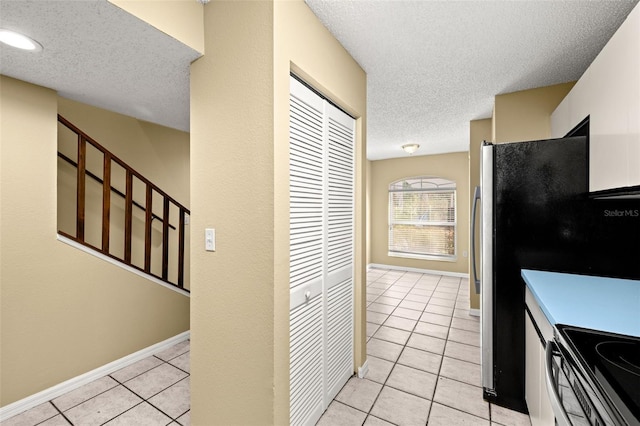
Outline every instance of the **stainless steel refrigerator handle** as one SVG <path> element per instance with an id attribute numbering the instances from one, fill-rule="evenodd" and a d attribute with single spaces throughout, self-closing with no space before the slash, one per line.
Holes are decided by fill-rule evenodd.
<path id="1" fill-rule="evenodd" d="M 561 426 L 571 426 L 571 423 L 566 412 L 563 407 L 554 382 L 553 373 L 553 355 L 558 352 L 557 346 L 553 341 L 549 340 L 546 344 L 545 351 L 545 378 L 546 386 L 553 412 L 556 419 L 556 425 Z M 559 371 L 558 374 L 562 374 Z"/>
<path id="2" fill-rule="evenodd" d="M 493 301 L 494 297 L 493 290 L 494 285 L 493 268 L 494 261 L 493 238 L 494 232 L 493 211 L 494 199 L 493 201 L 494 146 L 485 142 L 481 149 L 481 177 L 482 199 L 481 204 L 480 237 L 481 253 L 480 258 L 481 266 L 480 270 L 481 282 L 480 304 L 481 322 L 481 369 L 482 385 L 486 394 L 495 395 L 493 348 L 494 346 L 494 310 Z"/>
<path id="3" fill-rule="evenodd" d="M 471 223 L 471 255 L 473 270 L 473 275 L 475 286 L 476 294 L 480 294 L 480 279 L 478 278 L 476 261 L 476 225 L 477 205 L 481 198 L 481 194 L 480 187 L 476 185 L 474 194 L 472 214 Z"/>

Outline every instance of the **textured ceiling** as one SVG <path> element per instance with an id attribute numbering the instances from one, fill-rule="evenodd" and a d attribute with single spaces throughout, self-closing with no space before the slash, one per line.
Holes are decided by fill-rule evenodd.
<path id="1" fill-rule="evenodd" d="M 424 1 L 306 0 L 307 4 L 366 71 L 368 80 L 368 158 L 379 159 L 406 156 L 399 146 L 408 143 L 418 143 L 422 146 L 414 155 L 464 151 L 468 149 L 468 120 L 491 117 L 494 95 L 569 81 L 577 80 L 638 1 Z M 33 37 L 45 47 L 41 53 L 24 53 L 0 44 L 0 73 L 57 90 L 62 96 L 148 121 L 187 131 L 189 127 L 189 65 L 200 54 L 104 0 L 0 0 L 0 27 L 18 30 Z"/>
<path id="2" fill-rule="evenodd" d="M 39 53 L 25 52 L 0 44 L 0 73 L 12 77 L 57 90 L 61 96 L 152 122 L 187 131 L 189 130 L 189 64 L 201 54 L 104 0 L 64 1 L 0 0 L 0 27 L 19 31 L 37 40 L 45 48 Z"/>
<path id="3" fill-rule="evenodd" d="M 631 11 L 638 1 L 389 1 L 305 0 L 311 9 L 367 73 L 367 142 L 368 158 L 373 160 L 407 156 L 400 148 L 405 143 L 417 143 L 422 146 L 414 155 L 467 151 L 469 144 L 469 120 L 491 117 L 494 95 L 577 80 Z"/>

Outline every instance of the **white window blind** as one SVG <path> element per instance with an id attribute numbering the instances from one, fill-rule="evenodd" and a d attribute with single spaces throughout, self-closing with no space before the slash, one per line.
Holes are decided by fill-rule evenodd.
<path id="1" fill-rule="evenodd" d="M 454 260 L 456 255 L 456 182 L 437 177 L 416 177 L 400 180 L 392 183 L 389 187 L 389 255 L 393 256 L 425 258 L 440 260 Z"/>

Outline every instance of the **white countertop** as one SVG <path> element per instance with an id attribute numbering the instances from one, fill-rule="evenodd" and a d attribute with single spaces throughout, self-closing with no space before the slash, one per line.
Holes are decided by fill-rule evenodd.
<path id="1" fill-rule="evenodd" d="M 634 280 L 599 277 L 531 270 L 522 270 L 522 277 L 547 318 L 552 325 L 562 324 L 640 337 L 640 280 Z"/>

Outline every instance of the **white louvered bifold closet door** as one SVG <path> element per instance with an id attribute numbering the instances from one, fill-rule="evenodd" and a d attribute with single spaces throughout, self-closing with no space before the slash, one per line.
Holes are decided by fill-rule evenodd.
<path id="1" fill-rule="evenodd" d="M 354 218 L 354 155 L 355 121 L 344 113 L 326 102 L 325 109 L 325 133 L 327 140 L 327 152 L 328 160 L 326 164 L 327 175 L 326 184 L 327 191 L 326 240 L 326 260 L 325 279 L 327 315 L 326 333 L 326 405 L 330 403 L 353 372 L 353 274 Z"/>
<path id="2" fill-rule="evenodd" d="M 324 235 L 324 101 L 316 95 L 302 86 L 299 82 L 292 79 L 290 101 L 290 380 L 290 424 L 295 425 L 305 425 L 312 419 L 318 419 L 324 410 L 323 363 L 323 332 L 324 300 L 322 288 L 323 279 Z"/>
<path id="3" fill-rule="evenodd" d="M 291 76 L 290 117 L 290 421 L 292 425 L 313 425 L 353 372 L 353 230 L 354 204 L 353 187 L 355 120 L 333 106 Z"/>

